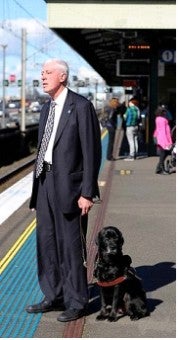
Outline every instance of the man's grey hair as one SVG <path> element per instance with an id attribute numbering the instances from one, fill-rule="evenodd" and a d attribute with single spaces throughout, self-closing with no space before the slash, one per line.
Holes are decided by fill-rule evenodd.
<path id="1" fill-rule="evenodd" d="M 48 64 L 49 63 L 54 63 L 56 67 L 60 69 L 60 70 L 62 69 L 67 76 L 68 79 L 69 73 L 69 67 L 67 63 L 63 60 L 57 59 L 50 59 L 46 61 L 45 61 L 44 65 Z"/>

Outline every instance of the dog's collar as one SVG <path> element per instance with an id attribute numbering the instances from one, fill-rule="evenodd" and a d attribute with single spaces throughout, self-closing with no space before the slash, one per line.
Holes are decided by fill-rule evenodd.
<path id="1" fill-rule="evenodd" d="M 121 283 L 127 279 L 127 277 L 125 276 L 121 276 L 111 281 L 97 281 L 97 284 L 102 287 L 109 287 L 114 286 Z"/>

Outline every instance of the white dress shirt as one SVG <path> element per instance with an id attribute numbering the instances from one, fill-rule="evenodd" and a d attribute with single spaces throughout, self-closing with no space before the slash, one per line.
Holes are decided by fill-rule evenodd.
<path id="1" fill-rule="evenodd" d="M 56 105 L 55 108 L 55 114 L 53 130 L 51 135 L 50 139 L 45 155 L 44 160 L 49 163 L 52 164 L 52 155 L 54 142 L 59 122 L 62 112 L 65 100 L 66 100 L 67 92 L 68 94 L 68 90 L 66 87 L 55 100 Z"/>

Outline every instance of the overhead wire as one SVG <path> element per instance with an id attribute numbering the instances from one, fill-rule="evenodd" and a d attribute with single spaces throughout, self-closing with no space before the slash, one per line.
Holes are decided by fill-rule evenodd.
<path id="1" fill-rule="evenodd" d="M 45 30 L 49 33 L 55 35 L 53 31 L 51 30 L 41 22 L 34 17 L 29 11 L 16 0 L 13 0 L 14 3 L 18 6 L 39 25 Z M 39 52 L 40 52 L 43 54 L 48 55 L 48 57 L 52 57 L 49 52 L 44 52 L 44 48 L 50 44 L 55 42 L 60 39 L 58 38 L 57 38 L 54 40 L 45 42 L 45 44 L 39 49 L 33 44 L 29 41 L 27 41 L 27 45 L 33 47 L 36 51 L 31 55 L 26 59 L 28 59 L 30 58 Z M 5 24 L 6 19 L 5 18 L 5 2 L 3 2 L 3 20 L 0 24 L 0 28 L 6 31 L 15 37 L 21 40 L 21 35 L 20 35 L 13 30 L 11 26 L 7 27 Z M 6 6 L 8 3 L 9 2 L 6 2 Z M 8 12 L 10 12 L 9 10 Z"/>
<path id="2" fill-rule="evenodd" d="M 43 24 L 43 23 L 38 20 L 28 11 L 27 10 L 27 9 L 22 6 L 17 0 L 13 0 L 22 10 L 32 18 L 40 25 L 45 29 L 47 29 L 49 32 L 49 28 Z"/>

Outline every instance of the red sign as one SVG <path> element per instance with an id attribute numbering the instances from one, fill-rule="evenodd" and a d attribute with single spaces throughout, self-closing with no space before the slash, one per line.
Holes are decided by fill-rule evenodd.
<path id="1" fill-rule="evenodd" d="M 126 87 L 137 87 L 138 83 L 137 85 L 137 80 L 123 80 L 123 86 Z"/>
<path id="2" fill-rule="evenodd" d="M 16 81 L 16 76 L 13 74 L 12 73 L 9 77 L 9 81 L 12 83 Z"/>

